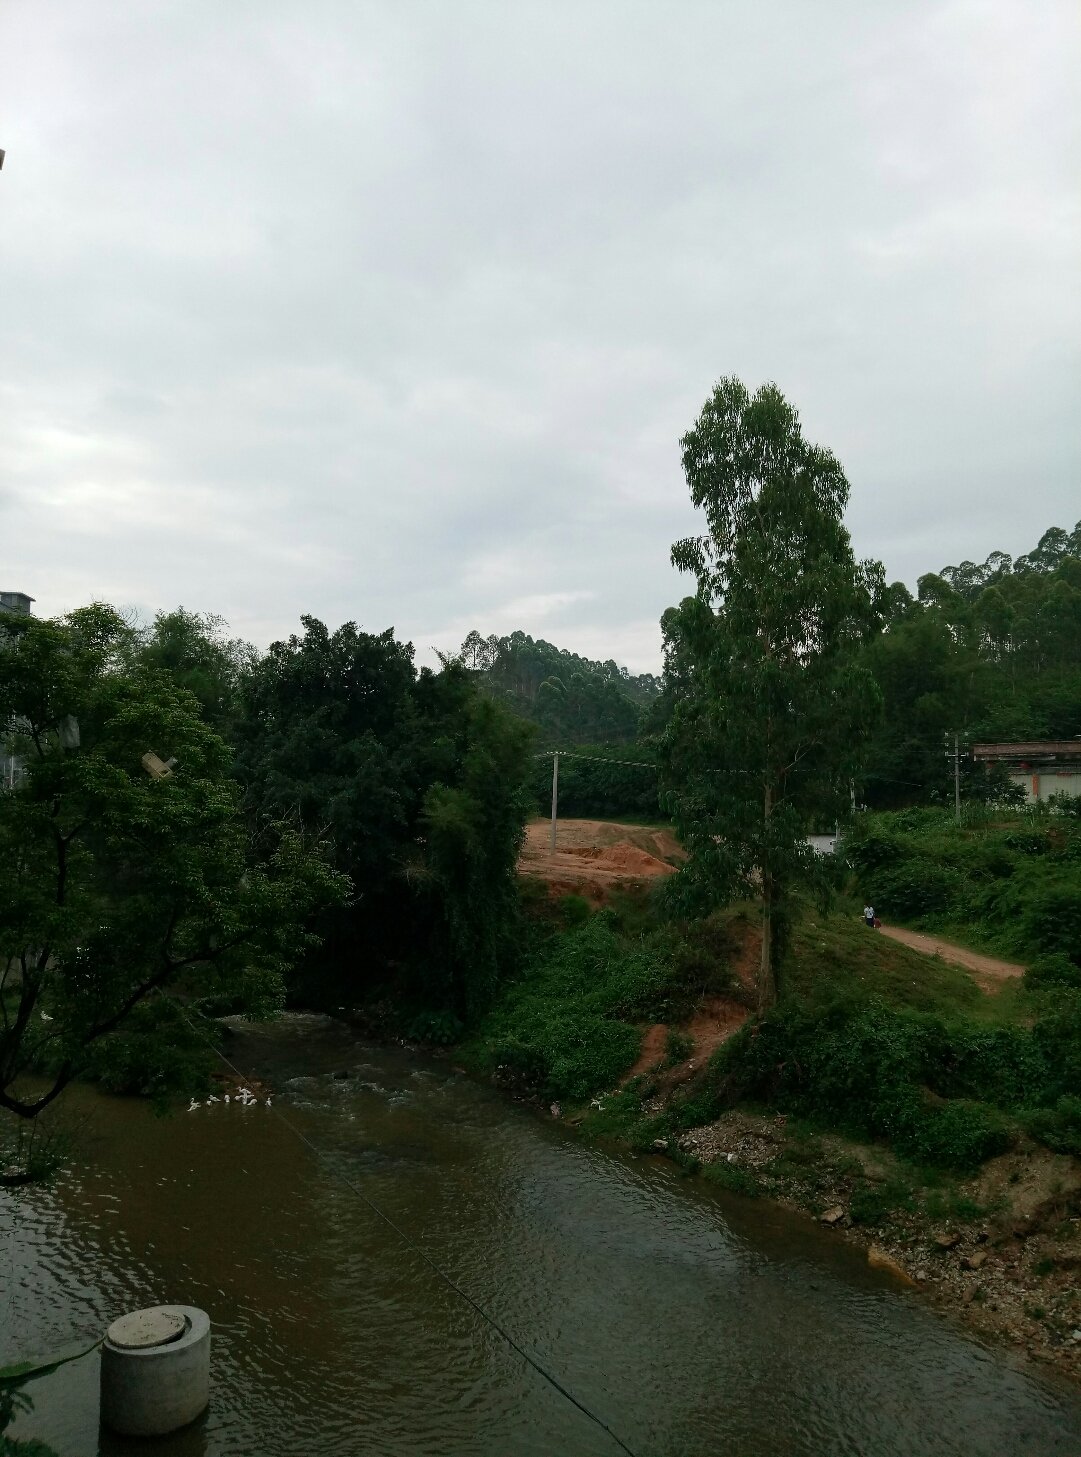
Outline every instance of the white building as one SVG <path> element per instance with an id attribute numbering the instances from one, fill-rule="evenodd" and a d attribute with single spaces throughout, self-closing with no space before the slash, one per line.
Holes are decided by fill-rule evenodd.
<path id="1" fill-rule="evenodd" d="M 1081 795 L 1081 736 L 1073 740 L 990 744 L 973 745 L 972 754 L 975 762 L 989 765 L 995 763 L 1004 765 L 1011 781 L 1023 789 L 1029 803 L 1045 801 L 1056 795 Z"/>

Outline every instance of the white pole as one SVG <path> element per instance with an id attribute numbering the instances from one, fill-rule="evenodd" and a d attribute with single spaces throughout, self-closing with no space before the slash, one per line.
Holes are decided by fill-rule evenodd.
<path id="1" fill-rule="evenodd" d="M 555 751 L 553 759 L 552 794 L 551 816 L 550 853 L 554 855 L 556 848 L 557 826 L 558 788 L 558 775 L 559 753 Z"/>
<path id="2" fill-rule="evenodd" d="M 954 751 L 953 755 L 954 763 L 955 819 L 959 826 L 961 822 L 961 810 L 959 764 L 960 758 L 958 736 L 955 732 L 954 737 Z"/>

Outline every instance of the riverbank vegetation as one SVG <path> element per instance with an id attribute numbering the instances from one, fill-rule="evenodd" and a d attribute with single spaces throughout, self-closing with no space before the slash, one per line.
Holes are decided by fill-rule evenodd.
<path id="1" fill-rule="evenodd" d="M 736 943 L 726 918 L 706 918 L 693 922 L 669 922 L 658 915 L 650 893 L 638 887 L 616 895 L 611 904 L 597 911 L 577 895 L 550 902 L 538 886 L 525 899 L 523 931 L 525 949 L 519 973 L 507 984 L 456 1054 L 474 1070 L 508 1086 L 552 1100 L 581 1101 L 615 1086 L 640 1055 L 643 1024 L 685 1021 L 704 998 L 736 994 L 741 987 L 728 962 Z"/>
<path id="2" fill-rule="evenodd" d="M 852 911 L 825 914 L 805 902 L 792 929 L 791 983 L 784 999 L 759 1018 L 745 1017 L 755 996 L 747 974 L 758 953 L 754 908 L 738 906 L 692 922 L 669 919 L 644 892 L 595 913 L 575 896 L 534 911 L 527 961 L 459 1050 L 467 1065 L 541 1099 L 583 1104 L 600 1094 L 611 1095 L 638 1059 L 647 1026 L 660 1023 L 677 1033 L 708 1003 L 743 1004 L 743 1025 L 700 1062 L 666 1092 L 662 1116 L 648 1108 L 654 1091 L 648 1077 L 622 1096 L 621 1111 L 633 1116 L 624 1131 L 638 1144 L 710 1122 L 730 1107 L 773 1108 L 853 1138 L 878 1140 L 912 1163 L 966 1173 L 1025 1135 L 1058 1152 L 1081 1153 L 1081 996 L 1068 986 L 1027 978 L 992 996 L 979 988 L 968 972 L 867 931 Z"/>
<path id="3" fill-rule="evenodd" d="M 1059 803 L 1035 805 L 1022 810 L 1008 805 L 967 805 L 962 824 L 957 824 L 952 813 L 929 806 L 857 817 L 845 833 L 844 856 L 853 872 L 857 894 L 873 901 L 883 917 L 930 931 L 937 931 L 997 955 L 1041 962 L 1032 975 L 1081 987 L 1081 969 L 1067 965 L 1081 952 L 1081 799 L 1064 799 Z"/>
<path id="4" fill-rule="evenodd" d="M 165 1095 L 184 1074 L 187 1015 L 174 997 L 181 992 L 196 1016 L 199 999 L 223 999 L 254 1015 L 272 1014 L 283 1002 L 286 976 L 311 939 L 312 914 L 346 895 L 346 884 L 295 825 L 267 822 L 259 839 L 246 831 L 228 745 L 205 721 L 194 697 L 141 655 L 135 633 L 113 610 L 94 606 L 52 623 L 23 618 L 5 625 L 0 653 L 0 720 L 13 726 L 9 742 L 19 767 L 18 787 L 0 794 L 0 1013 L 0 1108 L 22 1120 L 33 1120 L 75 1078 L 141 1064 L 148 1039 L 155 1050 L 135 1087 Z M 23 1087 L 22 1078 L 32 1069 L 45 1081 Z"/>
<path id="5" fill-rule="evenodd" d="M 871 1247 L 873 1258 L 993 1334 L 1024 1341 L 1032 1352 L 1075 1370 L 1081 1303 L 1074 1279 L 1081 1226 L 1081 993 L 1027 974 L 989 993 L 966 970 L 865 929 L 855 903 L 843 898 L 829 914 L 804 900 L 793 919 L 787 989 L 775 1007 L 756 1017 L 750 970 L 758 961 L 754 907 L 734 905 L 692 922 L 673 920 L 660 898 L 641 892 L 596 912 L 574 897 L 528 908 L 535 929 L 524 967 L 453 1055 L 465 1067 L 598 1139 L 616 1140 L 646 1155 L 661 1155 L 733 1193 L 779 1200 Z"/>

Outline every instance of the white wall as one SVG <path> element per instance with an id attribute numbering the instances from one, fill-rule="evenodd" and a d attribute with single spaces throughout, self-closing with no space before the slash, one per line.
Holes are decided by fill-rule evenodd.
<path id="1" fill-rule="evenodd" d="M 1010 774 L 1010 781 L 1024 789 L 1028 802 L 1045 801 L 1055 795 L 1067 794 L 1076 796 L 1081 794 L 1081 768 L 1068 770 L 1047 770 L 1027 772 L 1015 771 Z"/>

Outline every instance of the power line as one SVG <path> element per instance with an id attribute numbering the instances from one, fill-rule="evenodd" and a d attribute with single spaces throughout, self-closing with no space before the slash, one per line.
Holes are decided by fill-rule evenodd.
<path id="1" fill-rule="evenodd" d="M 627 1457 L 636 1457 L 635 1453 L 603 1419 L 588 1407 L 514 1338 L 505 1327 L 491 1315 L 435 1261 L 422 1248 L 319 1148 L 273 1104 L 271 1110 L 291 1133 L 382 1221 L 455 1293 L 462 1299 L 533 1369 L 587 1418 L 605 1432 Z M 174 1002 L 190 1029 L 202 1039 L 239 1080 L 245 1076 L 229 1060 L 190 1020 L 181 1005 Z"/>
<path id="2" fill-rule="evenodd" d="M 583 754 L 562 750 L 547 751 L 533 755 L 534 758 L 550 758 L 554 756 L 561 758 L 572 758 L 595 762 L 650 768 L 657 772 L 658 766 L 654 763 L 650 763 L 646 761 L 630 761 L 596 755 Z"/>

